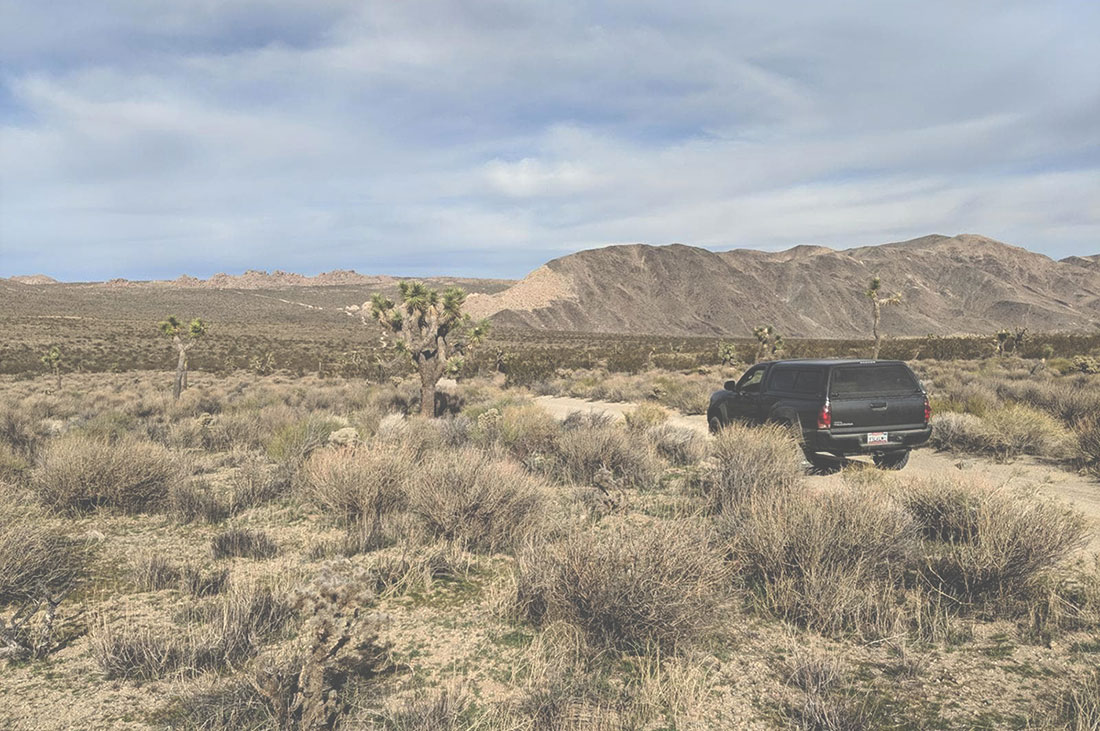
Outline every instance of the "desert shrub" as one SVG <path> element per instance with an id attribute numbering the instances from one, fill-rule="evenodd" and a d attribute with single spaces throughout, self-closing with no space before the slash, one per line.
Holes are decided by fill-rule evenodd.
<path id="1" fill-rule="evenodd" d="M 643 431 L 662 424 L 668 420 L 669 412 L 664 408 L 658 405 L 650 403 L 639 404 L 635 409 L 624 414 L 626 424 L 629 429 Z"/>
<path id="2" fill-rule="evenodd" d="M 890 727 L 896 725 L 894 709 L 880 696 L 860 689 L 850 671 L 842 666 L 835 656 L 816 652 L 798 651 L 786 669 L 787 684 L 800 691 L 797 701 L 787 703 L 784 708 L 790 727 L 807 731 L 842 731 Z"/>
<path id="3" fill-rule="evenodd" d="M 349 424 L 336 419 L 310 415 L 309 417 L 287 424 L 276 431 L 267 443 L 267 455 L 290 473 L 302 464 L 312 451 L 324 445 L 330 433 Z"/>
<path id="4" fill-rule="evenodd" d="M 929 444 L 941 450 L 980 451 L 984 443 L 984 426 L 980 417 L 967 413 L 959 413 L 947 411 L 941 411 L 934 414 L 931 422 L 932 432 Z"/>
<path id="5" fill-rule="evenodd" d="M 262 505 L 282 495 L 289 483 L 289 474 L 283 469 L 269 463 L 258 455 L 250 454 L 242 460 L 230 479 L 231 493 L 228 506 L 231 513 L 236 514 L 248 509 Z"/>
<path id="6" fill-rule="evenodd" d="M 43 524 L 40 516 L 36 515 L 35 510 L 0 502 L 0 604 L 36 598 L 42 593 L 56 594 L 70 586 L 84 573 L 89 555 L 88 547 Z"/>
<path id="7" fill-rule="evenodd" d="M 705 413 L 711 393 L 714 389 L 712 384 L 702 380 L 675 379 L 669 376 L 661 376 L 655 379 L 653 389 L 653 396 L 658 403 L 685 414 L 701 414 Z"/>
<path id="8" fill-rule="evenodd" d="M 116 411 L 107 411 L 97 414 L 80 425 L 78 431 L 83 434 L 94 439 L 114 443 L 136 432 L 140 426 L 138 420 L 131 415 Z"/>
<path id="9" fill-rule="evenodd" d="M 720 621 L 718 611 L 729 577 L 725 563 L 714 549 L 714 537 L 692 524 L 672 522 L 580 532 L 550 544 L 536 544 L 520 554 L 516 567 L 516 606 L 520 615 L 540 625 L 562 620 L 580 627 L 596 644 L 639 653 L 655 646 L 667 652 L 702 637 Z"/>
<path id="10" fill-rule="evenodd" d="M 156 507 L 165 501 L 170 486 L 179 476 L 179 467 L 176 459 L 167 449 L 150 441 L 129 437 L 110 443 L 75 434 L 55 439 L 44 449 L 32 474 L 31 486 L 43 504 L 59 511 L 78 512 L 104 507 L 116 508 L 129 513 L 141 512 Z"/>
<path id="11" fill-rule="evenodd" d="M 415 476 L 413 456 L 401 449 L 363 447 L 338 450 L 326 449 L 315 452 L 304 464 L 297 477 L 297 486 L 303 497 L 317 505 L 343 523 L 352 523 L 366 520 L 373 524 L 380 522 L 383 515 L 402 506 L 405 501 L 406 483 Z"/>
<path id="12" fill-rule="evenodd" d="M 1087 526 L 1082 516 L 1074 510 L 1030 494 L 994 488 L 982 483 L 955 477 L 912 480 L 900 490 L 898 499 L 915 520 L 924 539 L 922 576 L 934 588 L 966 602 L 1006 597 L 1025 598 L 1051 568 L 1068 557 L 1085 539 Z"/>
<path id="13" fill-rule="evenodd" d="M 10 445 L 4 442 L 0 442 L 0 481 L 6 481 L 15 482 L 21 480 L 29 471 L 31 466 L 28 460 L 22 456 Z"/>
<path id="14" fill-rule="evenodd" d="M 42 439 L 35 427 L 34 421 L 28 413 L 22 409 L 5 407 L 0 410 L 0 443 L 6 444 L 11 447 L 13 451 L 25 458 L 29 458 L 33 456 Z"/>
<path id="15" fill-rule="evenodd" d="M 630 432 L 615 426 L 585 426 L 565 429 L 558 440 L 555 470 L 558 478 L 567 484 L 590 485 L 595 484 L 596 476 L 604 471 L 609 472 L 622 487 L 650 488 L 656 484 L 663 470 L 653 447 L 644 435 Z"/>
<path id="16" fill-rule="evenodd" d="M 1017 404 L 1012 404 L 988 412 L 983 420 L 985 450 L 1004 458 L 1013 457 L 1023 453 L 1042 456 L 1059 456 L 1065 452 L 1069 437 L 1064 427 L 1048 414 L 1033 408 Z"/>
<path id="17" fill-rule="evenodd" d="M 703 488 L 712 511 L 721 512 L 734 510 L 758 498 L 767 498 L 790 493 L 802 484 L 804 473 L 801 453 L 788 428 L 777 425 L 754 427 L 731 424 L 720 432 L 711 442 L 711 465 L 703 480 Z"/>
<path id="18" fill-rule="evenodd" d="M 173 519 L 184 524 L 199 521 L 210 523 L 217 523 L 226 519 L 231 513 L 231 507 L 221 500 L 208 480 L 200 478 L 194 478 L 184 483 L 175 483 L 170 486 L 167 498 L 167 513 Z"/>
<path id="19" fill-rule="evenodd" d="M 657 454 L 676 466 L 685 466 L 698 463 L 706 456 L 707 448 L 707 441 L 704 435 L 694 429 L 674 426 L 669 424 L 660 424 L 649 428 L 645 432 L 646 439 L 656 448 Z"/>
<path id="20" fill-rule="evenodd" d="M 1095 475 L 1100 475 L 1100 412 L 1079 421 L 1076 426 L 1076 431 L 1078 446 L 1079 458 L 1085 470 Z"/>
<path id="21" fill-rule="evenodd" d="M 739 569 L 739 580 L 753 610 L 828 634 L 852 633 L 875 634 L 888 619 L 887 615 L 907 568 L 913 566 L 918 546 L 916 526 L 911 516 L 881 491 L 849 489 L 811 496 L 796 494 L 778 495 L 768 499 L 757 499 L 721 520 L 733 565 Z"/>
<path id="22" fill-rule="evenodd" d="M 245 529 L 233 529 L 218 534 L 211 541 L 212 556 L 216 559 L 230 557 L 243 557 L 259 559 L 271 558 L 278 553 L 277 544 L 264 532 Z"/>
<path id="23" fill-rule="evenodd" d="M 276 727 L 276 719 L 265 700 L 249 680 L 237 678 L 225 680 L 218 679 L 180 696 L 172 698 L 166 707 L 157 712 L 152 720 L 174 729 L 184 729 L 198 731 L 227 731 L 234 730 L 259 731 Z"/>
<path id="24" fill-rule="evenodd" d="M 409 508 L 425 525 L 432 535 L 454 541 L 476 550 L 492 551 L 513 546 L 533 529 L 540 506 L 539 482 L 514 462 L 494 459 L 472 448 L 434 452 L 423 460 L 419 470 L 408 483 Z"/>
<path id="25" fill-rule="evenodd" d="M 525 462 L 536 456 L 551 454 L 554 450 L 561 431 L 561 424 L 538 405 L 528 403 L 504 405 L 500 412 L 500 417 L 489 430 L 495 433 L 496 440 L 515 458 Z"/>

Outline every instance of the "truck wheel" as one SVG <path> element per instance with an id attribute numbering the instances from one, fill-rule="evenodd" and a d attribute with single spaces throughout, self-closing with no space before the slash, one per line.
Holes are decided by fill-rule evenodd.
<path id="1" fill-rule="evenodd" d="M 903 450 L 903 451 L 880 454 L 873 455 L 873 461 L 877 468 L 888 470 L 900 470 L 905 467 L 909 459 L 910 454 L 910 450 Z"/>
<path id="2" fill-rule="evenodd" d="M 709 420 L 709 430 L 711 434 L 716 434 L 722 429 L 724 425 L 721 421 L 718 416 L 712 416 Z"/>

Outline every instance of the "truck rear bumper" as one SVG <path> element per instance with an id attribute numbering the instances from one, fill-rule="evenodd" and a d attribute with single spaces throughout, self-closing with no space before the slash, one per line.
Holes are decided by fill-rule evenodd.
<path id="1" fill-rule="evenodd" d="M 868 432 L 842 433 L 838 434 L 828 430 L 816 430 L 805 434 L 807 449 L 816 452 L 827 452 L 840 455 L 871 454 L 909 449 L 923 445 L 929 440 L 931 433 L 931 425 L 922 428 L 894 430 L 886 430 L 888 441 L 871 444 L 867 444 Z"/>

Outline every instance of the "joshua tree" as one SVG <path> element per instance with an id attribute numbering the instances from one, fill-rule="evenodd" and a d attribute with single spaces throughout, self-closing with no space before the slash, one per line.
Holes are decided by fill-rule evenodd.
<path id="1" fill-rule="evenodd" d="M 57 390 L 60 391 L 62 386 L 61 368 L 62 357 L 61 352 L 58 346 L 52 346 L 48 352 L 42 355 L 40 360 L 45 366 L 51 370 L 56 378 Z"/>
<path id="2" fill-rule="evenodd" d="M 994 345 L 997 356 L 1005 356 L 1008 344 L 1010 341 L 1011 335 L 1008 330 L 1003 328 L 995 334 Z"/>
<path id="3" fill-rule="evenodd" d="M 732 343 L 720 343 L 718 347 L 718 355 L 722 364 L 728 366 L 735 364 L 737 361 L 737 353 L 736 346 Z"/>
<path id="4" fill-rule="evenodd" d="M 758 346 L 755 361 L 758 362 L 764 359 L 768 355 L 776 355 L 783 349 L 784 343 L 782 337 L 772 325 L 755 327 L 752 334 L 758 339 Z"/>
<path id="5" fill-rule="evenodd" d="M 1007 355 L 1010 351 L 1018 355 L 1024 344 L 1028 336 L 1028 328 L 1017 327 L 1013 333 L 1003 328 L 995 334 L 995 338 L 994 345 L 998 356 L 1002 356 Z"/>
<path id="6" fill-rule="evenodd" d="M 173 394 L 174 398 L 178 400 L 182 391 L 187 388 L 187 376 L 188 360 L 187 353 L 206 332 L 206 324 L 199 318 L 192 319 L 186 328 L 175 316 L 169 316 L 166 320 L 159 322 L 158 327 L 162 335 L 171 338 L 178 352 L 177 370 Z"/>
<path id="7" fill-rule="evenodd" d="M 434 417 L 436 385 L 445 372 L 455 373 L 461 368 L 463 355 L 480 342 L 488 332 L 489 325 L 485 320 L 475 323 L 461 310 L 467 296 L 461 288 L 451 287 L 439 292 L 429 288 L 420 282 L 403 281 L 399 283 L 400 304 L 396 304 L 382 294 L 374 294 L 359 312 L 366 323 L 369 304 L 369 317 L 384 327 L 383 344 L 388 344 L 386 335 L 391 334 L 396 336 L 393 346 L 399 353 L 409 356 L 417 369 L 421 383 L 421 415 Z"/>
<path id="8" fill-rule="evenodd" d="M 881 335 L 879 331 L 879 326 L 882 308 L 888 306 L 900 303 L 902 298 L 901 293 L 895 293 L 887 297 L 881 297 L 881 279 L 876 276 L 871 279 L 865 294 L 872 306 L 874 344 L 872 358 L 878 359 L 881 345 Z"/>

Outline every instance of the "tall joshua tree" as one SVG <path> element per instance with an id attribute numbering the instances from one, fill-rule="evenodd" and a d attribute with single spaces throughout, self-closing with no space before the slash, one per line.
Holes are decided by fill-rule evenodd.
<path id="1" fill-rule="evenodd" d="M 872 305 L 873 327 L 874 344 L 872 358 L 876 360 L 879 356 L 881 344 L 881 335 L 879 328 L 882 308 L 900 303 L 902 298 L 901 293 L 895 293 L 887 297 L 883 297 L 881 291 L 881 279 L 876 276 L 871 279 L 867 289 L 864 294 Z"/>
<path id="2" fill-rule="evenodd" d="M 758 342 L 757 351 L 755 361 L 759 362 L 764 359 L 767 355 L 777 355 L 783 348 L 784 344 L 783 339 L 774 326 L 768 325 L 754 327 L 753 334 Z"/>
<path id="3" fill-rule="evenodd" d="M 488 331 L 488 321 L 473 322 L 462 310 L 467 295 L 461 288 L 451 287 L 440 292 L 432 289 L 420 282 L 403 281 L 399 283 L 400 303 L 395 303 L 384 295 L 375 293 L 360 311 L 365 323 L 368 317 L 384 327 L 383 344 L 389 344 L 388 335 L 396 336 L 391 347 L 412 360 L 417 369 L 421 383 L 421 415 L 435 417 L 435 394 L 438 381 L 447 372 L 457 372 L 461 367 L 464 354 L 481 342 Z"/>
<path id="4" fill-rule="evenodd" d="M 62 360 L 62 355 L 58 346 L 52 346 L 46 353 L 42 355 L 40 360 L 45 366 L 51 370 L 56 378 L 57 390 L 60 391 L 62 386 L 62 378 L 60 369 Z"/>
<path id="5" fill-rule="evenodd" d="M 174 316 L 169 316 L 166 320 L 159 322 L 158 327 L 163 336 L 171 338 L 178 352 L 178 357 L 175 383 L 173 392 L 174 398 L 178 400 L 182 391 L 187 388 L 188 352 L 206 332 L 206 325 L 200 318 L 194 318 L 186 327 Z"/>

